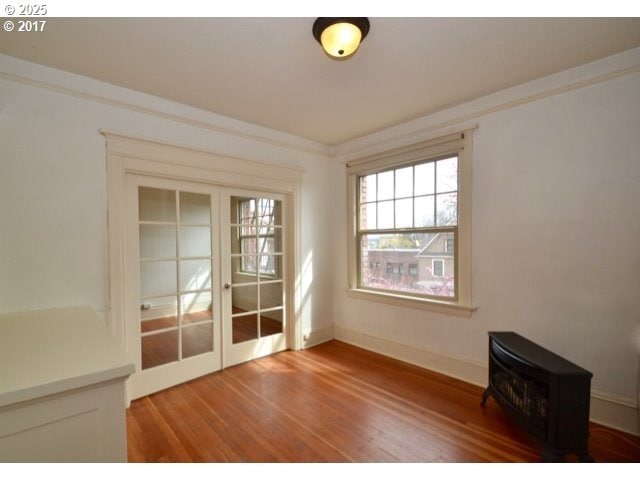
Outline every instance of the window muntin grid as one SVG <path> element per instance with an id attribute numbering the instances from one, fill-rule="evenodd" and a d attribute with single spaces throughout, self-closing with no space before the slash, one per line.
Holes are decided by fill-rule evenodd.
<path id="1" fill-rule="evenodd" d="M 359 288 L 400 292 L 405 295 L 456 300 L 458 295 L 456 277 L 457 265 L 458 187 L 458 156 L 454 155 L 401 166 L 359 176 L 357 184 L 357 206 L 358 284 Z M 439 267 L 437 273 L 433 267 L 432 257 L 435 253 L 447 256 L 442 265 L 443 275 Z M 368 266 L 381 261 L 387 264 L 386 275 Z M 417 269 L 390 268 L 390 264 L 405 265 L 417 265 Z"/>

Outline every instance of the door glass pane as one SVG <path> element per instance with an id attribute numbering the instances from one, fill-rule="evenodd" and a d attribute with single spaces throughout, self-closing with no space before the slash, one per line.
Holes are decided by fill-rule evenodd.
<path id="1" fill-rule="evenodd" d="M 144 187 L 139 187 L 139 221 L 176 222 L 176 191 Z"/>
<path id="2" fill-rule="evenodd" d="M 180 222 L 190 224 L 200 224 L 209 225 L 211 222 L 211 218 L 210 195 L 186 192 L 180 192 L 179 196 L 180 208 Z"/>
<path id="3" fill-rule="evenodd" d="M 141 309 L 141 332 L 145 333 L 158 330 L 177 327 L 178 322 L 177 301 L 176 295 L 164 297 L 142 300 Z"/>
<path id="4" fill-rule="evenodd" d="M 182 326 L 200 322 L 213 320 L 212 303 L 212 295 L 211 291 L 205 291 L 181 295 L 181 322 Z"/>
<path id="5" fill-rule="evenodd" d="M 283 304 L 283 285 L 281 281 L 276 283 L 266 283 L 260 285 L 260 310 L 276 307 L 281 307 Z"/>
<path id="6" fill-rule="evenodd" d="M 234 316 L 232 318 L 232 342 L 235 344 L 257 339 L 258 337 L 258 323 L 257 314 L 253 313 L 248 315 Z"/>
<path id="7" fill-rule="evenodd" d="M 141 297 L 161 296 L 176 292 L 177 283 L 176 272 L 176 260 L 162 260 L 160 261 L 144 261 L 140 262 L 140 293 Z"/>
<path id="8" fill-rule="evenodd" d="M 257 285 L 252 285 L 238 286 L 234 285 L 232 288 L 232 314 L 238 314 L 255 311 L 258 309 L 257 300 Z"/>
<path id="9" fill-rule="evenodd" d="M 180 291 L 187 291 L 209 289 L 211 288 L 211 259 L 204 259 L 202 260 L 180 260 Z"/>
<path id="10" fill-rule="evenodd" d="M 194 257 L 211 256 L 211 231 L 210 227 L 190 226 L 180 226 L 180 257 Z"/>
<path id="11" fill-rule="evenodd" d="M 257 221 L 258 225 L 276 225 L 276 203 L 279 203 L 273 199 L 265 198 L 261 198 L 256 200 L 257 210 Z"/>
<path id="12" fill-rule="evenodd" d="M 257 240 L 255 236 L 248 237 L 242 237 L 240 247 L 243 255 L 255 255 L 258 251 L 258 244 Z"/>
<path id="13" fill-rule="evenodd" d="M 262 255 L 259 257 L 260 269 L 260 275 L 270 280 L 277 276 L 281 270 L 278 266 L 281 256 L 271 255 Z"/>
<path id="14" fill-rule="evenodd" d="M 260 313 L 260 336 L 263 337 L 284 332 L 283 331 L 283 312 L 282 308 L 277 310 L 272 310 Z"/>
<path id="15" fill-rule="evenodd" d="M 172 225 L 163 225 L 141 224 L 139 230 L 140 258 L 176 258 L 176 228 Z"/>
<path id="16" fill-rule="evenodd" d="M 186 358 L 213 351 L 213 323 L 209 322 L 195 325 L 192 325 L 182 328 L 182 357 Z"/>
<path id="17" fill-rule="evenodd" d="M 233 197 L 231 204 L 231 218 L 233 223 L 235 217 L 237 223 L 245 226 L 241 233 L 244 235 L 249 235 L 253 234 L 249 226 L 257 225 L 257 221 L 256 200 L 252 198 L 241 198 Z"/>
<path id="18" fill-rule="evenodd" d="M 146 369 L 165 364 L 178 361 L 178 329 L 174 330 L 143 336 L 141 340 L 142 346 L 142 369 Z"/>
<path id="19" fill-rule="evenodd" d="M 258 253 L 263 254 L 271 254 L 275 253 L 275 240 L 274 236 L 260 236 L 258 239 Z"/>
<path id="20" fill-rule="evenodd" d="M 241 227 L 231 227 L 231 246 L 230 244 L 231 249 L 230 254 L 237 254 L 241 253 L 241 245 L 240 247 L 241 237 L 240 233 Z"/>
<path id="21" fill-rule="evenodd" d="M 241 264 L 240 271 L 250 274 L 256 275 L 257 271 L 257 262 L 258 260 L 256 255 L 244 255 L 240 258 Z"/>

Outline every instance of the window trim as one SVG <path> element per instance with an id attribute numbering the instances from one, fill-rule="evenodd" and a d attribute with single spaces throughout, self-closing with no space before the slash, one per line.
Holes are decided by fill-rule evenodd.
<path id="1" fill-rule="evenodd" d="M 348 292 L 350 296 L 408 307 L 418 308 L 460 316 L 469 316 L 474 309 L 471 300 L 471 206 L 472 192 L 471 171 L 473 136 L 474 127 L 465 130 L 361 158 L 347 163 L 348 249 Z M 358 177 L 387 169 L 399 168 L 424 161 L 435 160 L 448 155 L 458 155 L 458 192 L 457 265 L 456 280 L 458 291 L 457 299 L 449 300 L 403 295 L 399 292 L 377 291 L 359 287 L 358 270 L 359 253 L 358 242 Z"/>

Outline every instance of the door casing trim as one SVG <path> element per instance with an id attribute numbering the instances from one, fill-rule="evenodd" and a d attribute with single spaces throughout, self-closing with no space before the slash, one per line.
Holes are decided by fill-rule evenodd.
<path id="1" fill-rule="evenodd" d="M 290 279 L 286 294 L 294 301 L 289 303 L 287 338 L 287 348 L 294 350 L 303 349 L 303 343 L 300 313 L 301 296 L 299 279 L 301 270 L 301 188 L 303 169 L 225 156 L 189 148 L 140 139 L 101 130 L 106 140 L 108 246 L 109 276 L 109 309 L 107 315 L 107 327 L 125 349 L 127 342 L 125 289 L 126 179 L 129 174 L 164 178 L 172 180 L 206 183 L 216 186 L 255 190 L 280 194 L 285 197 L 290 209 L 289 228 L 291 255 L 288 274 Z"/>

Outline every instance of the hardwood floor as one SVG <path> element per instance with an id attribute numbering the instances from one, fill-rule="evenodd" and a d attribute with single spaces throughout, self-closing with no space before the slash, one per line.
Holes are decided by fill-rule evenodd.
<path id="1" fill-rule="evenodd" d="M 130 462 L 538 462 L 540 445 L 518 429 L 491 398 L 484 408 L 480 406 L 481 388 L 336 341 L 332 341 L 304 351 L 282 353 L 236 366 L 134 401 L 127 413 L 128 458 Z M 640 438 L 591 423 L 590 432 L 590 452 L 597 462 L 640 462 Z"/>

